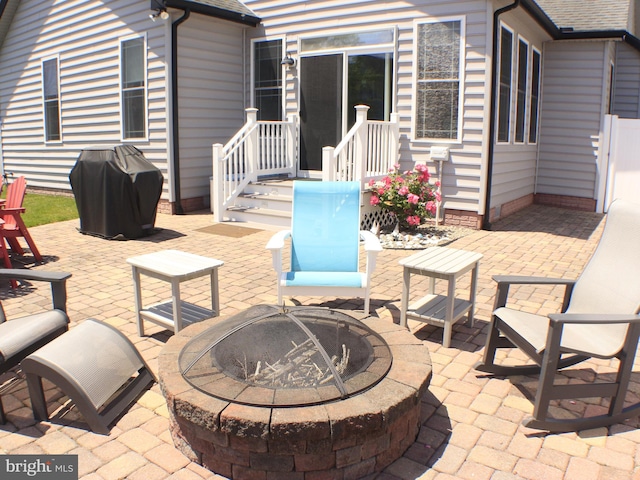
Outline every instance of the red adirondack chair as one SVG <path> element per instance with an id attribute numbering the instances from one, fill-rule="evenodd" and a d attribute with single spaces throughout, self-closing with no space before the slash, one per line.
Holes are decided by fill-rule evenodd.
<path id="1" fill-rule="evenodd" d="M 9 269 L 12 268 L 12 264 L 9 255 L 5 242 L 4 237 L 4 232 L 3 230 L 4 222 L 0 217 L 0 256 L 5 268 Z M 17 288 L 17 283 L 15 279 L 10 279 L 10 284 L 12 288 Z"/>
<path id="2" fill-rule="evenodd" d="M 15 253 L 22 255 L 24 251 L 17 239 L 23 237 L 31 251 L 37 262 L 42 262 L 42 258 L 38 250 L 21 217 L 21 215 L 25 210 L 22 205 L 26 189 L 26 180 L 23 176 L 15 179 L 7 188 L 7 192 L 6 201 L 3 207 L 0 207 L 0 218 L 5 222 L 2 226 L 2 235 Z"/>

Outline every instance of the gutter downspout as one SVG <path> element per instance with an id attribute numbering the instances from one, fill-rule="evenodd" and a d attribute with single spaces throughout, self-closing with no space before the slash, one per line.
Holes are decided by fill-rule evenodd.
<path id="1" fill-rule="evenodd" d="M 485 202 L 482 229 L 486 230 L 490 230 L 491 226 L 490 219 L 491 192 L 492 176 L 493 168 L 496 121 L 498 80 L 498 73 L 499 17 L 503 14 L 518 7 L 521 0 L 515 0 L 514 3 L 501 8 L 495 11 L 493 15 L 493 34 L 492 57 L 492 68 L 491 79 L 492 85 L 491 89 L 490 102 L 489 137 L 488 154 L 487 171 L 485 191 Z"/>
<path id="2" fill-rule="evenodd" d="M 178 99 L 178 54 L 177 49 L 178 45 L 177 36 L 179 25 L 188 19 L 190 15 L 190 10 L 186 9 L 183 16 L 172 23 L 171 30 L 171 86 L 172 116 L 173 156 L 173 182 L 175 209 L 175 214 L 183 214 L 184 212 L 181 205 L 180 178 L 179 120 Z"/>

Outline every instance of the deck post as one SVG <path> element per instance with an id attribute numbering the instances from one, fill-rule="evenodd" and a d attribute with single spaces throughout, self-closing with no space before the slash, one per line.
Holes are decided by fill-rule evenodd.
<path id="1" fill-rule="evenodd" d="M 223 218 L 223 212 L 224 194 L 223 190 L 224 172 L 224 167 L 223 160 L 224 156 L 222 144 L 217 143 L 212 146 L 213 170 L 213 175 L 211 193 L 211 208 L 213 212 L 215 222 L 222 222 Z"/>
<path id="2" fill-rule="evenodd" d="M 297 153 L 298 151 L 298 118 L 296 114 L 292 114 L 287 117 L 288 122 L 286 126 L 287 131 L 286 146 L 286 167 L 289 171 L 289 176 L 294 177 L 296 173 L 296 167 L 298 163 Z"/>
<path id="3" fill-rule="evenodd" d="M 247 172 L 244 173 L 253 181 L 257 177 L 257 173 L 259 169 L 259 161 L 258 157 L 259 153 L 259 128 L 255 128 L 251 130 L 247 138 L 245 147 L 246 163 Z M 257 124 L 257 118 L 258 108 L 250 107 L 245 109 L 247 118 L 246 126 L 250 127 Z"/>
<path id="4" fill-rule="evenodd" d="M 391 127 L 390 132 L 390 140 L 389 145 L 390 149 L 389 156 L 390 165 L 388 165 L 388 168 L 393 168 L 394 165 L 399 163 L 400 130 L 400 117 L 398 113 L 391 113 L 390 118 Z"/>
<path id="5" fill-rule="evenodd" d="M 354 179 L 360 181 L 363 186 L 367 171 L 368 133 L 368 111 L 370 107 L 366 105 L 358 105 L 354 107 L 356 111 L 356 121 L 355 123 L 358 127 L 354 140 Z"/>
<path id="6" fill-rule="evenodd" d="M 322 150 L 322 181 L 336 181 L 336 164 L 335 147 L 329 146 L 325 146 Z"/>

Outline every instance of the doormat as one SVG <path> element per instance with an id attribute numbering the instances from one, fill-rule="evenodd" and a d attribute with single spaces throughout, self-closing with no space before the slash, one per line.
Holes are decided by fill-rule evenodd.
<path id="1" fill-rule="evenodd" d="M 214 224 L 195 230 L 200 232 L 236 238 L 242 237 L 262 231 L 262 230 L 251 228 L 227 224 Z"/>

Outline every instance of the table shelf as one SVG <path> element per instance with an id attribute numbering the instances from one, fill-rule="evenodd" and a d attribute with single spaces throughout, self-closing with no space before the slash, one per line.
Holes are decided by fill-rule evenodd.
<path id="1" fill-rule="evenodd" d="M 172 300 L 166 301 L 144 307 L 139 314 L 147 320 L 165 327 L 173 329 L 174 325 L 174 314 Z M 205 308 L 185 301 L 181 301 L 180 306 L 183 328 L 193 323 L 215 317 L 218 314 L 214 310 Z"/>
<path id="2" fill-rule="evenodd" d="M 443 295 L 435 295 L 429 294 L 412 303 L 408 306 L 406 314 L 407 318 L 427 322 L 442 327 L 445 325 L 447 301 L 447 297 Z M 452 322 L 455 323 L 471 310 L 472 304 L 470 301 L 458 298 L 454 299 L 454 305 Z"/>

